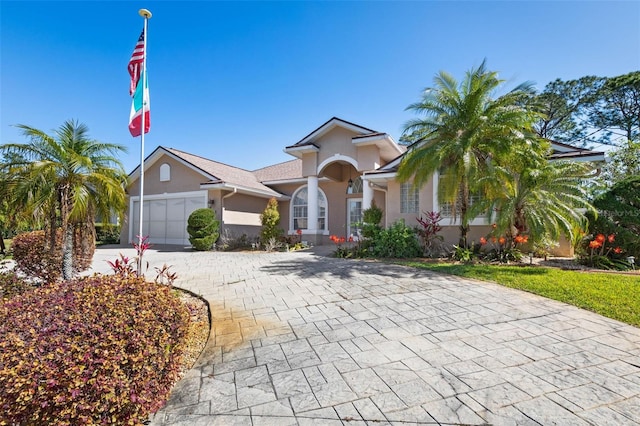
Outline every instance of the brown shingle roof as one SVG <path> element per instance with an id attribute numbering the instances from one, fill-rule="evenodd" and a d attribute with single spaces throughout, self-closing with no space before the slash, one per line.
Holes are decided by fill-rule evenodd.
<path id="1" fill-rule="evenodd" d="M 211 160 L 175 149 L 171 148 L 164 148 L 169 152 L 215 178 L 205 183 L 209 183 L 213 184 L 220 183 L 225 183 L 234 186 L 242 187 L 277 196 L 282 195 L 259 182 L 255 175 L 250 171 Z"/>
<path id="2" fill-rule="evenodd" d="M 264 182 L 302 178 L 302 160 L 298 159 L 293 160 L 254 170 L 253 173 L 260 182 Z"/>

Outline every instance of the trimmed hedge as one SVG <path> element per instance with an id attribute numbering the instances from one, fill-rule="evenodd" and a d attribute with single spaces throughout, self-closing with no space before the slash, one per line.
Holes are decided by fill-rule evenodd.
<path id="1" fill-rule="evenodd" d="M 189 235 L 189 240 L 195 250 L 204 251 L 212 249 L 219 236 L 219 223 L 213 210 L 206 208 L 201 208 L 192 212 L 188 219 L 187 231 Z"/>
<path id="2" fill-rule="evenodd" d="M 48 424 L 65 425 L 88 424 L 138 424 L 147 420 L 149 415 L 163 406 L 178 375 L 184 340 L 189 321 L 189 312 L 169 287 L 146 282 L 139 278 L 96 275 L 85 279 L 49 284 L 15 297 L 3 303 L 0 309 L 0 424 Z"/>

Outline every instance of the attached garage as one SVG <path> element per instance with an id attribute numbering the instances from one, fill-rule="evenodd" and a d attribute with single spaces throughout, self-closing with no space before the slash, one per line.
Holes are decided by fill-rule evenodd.
<path id="1" fill-rule="evenodd" d="M 143 236 L 148 236 L 151 244 L 166 244 L 189 245 L 187 229 L 187 222 L 190 215 L 194 210 L 207 207 L 207 191 L 186 192 L 167 194 L 145 195 L 143 210 Z M 136 241 L 139 231 L 139 196 L 130 198 L 129 215 L 129 241 Z"/>

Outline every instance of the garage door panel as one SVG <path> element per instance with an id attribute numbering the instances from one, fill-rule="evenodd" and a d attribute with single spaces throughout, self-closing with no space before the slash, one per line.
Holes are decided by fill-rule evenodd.
<path id="1" fill-rule="evenodd" d="M 186 220 L 185 215 L 185 198 L 179 198 L 177 199 L 173 199 L 167 200 L 167 216 L 169 220 L 182 221 Z"/>
<path id="2" fill-rule="evenodd" d="M 191 194 L 185 197 L 156 198 L 144 201 L 144 212 L 143 235 L 149 237 L 149 242 L 153 244 L 188 244 L 187 221 L 189 216 L 194 210 L 206 207 L 206 197 L 203 195 L 196 196 Z M 132 204 L 132 237 L 135 241 L 139 231 L 139 202 L 135 201 Z"/>
<path id="3" fill-rule="evenodd" d="M 149 221 L 165 221 L 167 217 L 166 216 L 167 211 L 166 207 L 167 201 L 165 200 L 153 200 L 150 202 L 149 215 Z"/>

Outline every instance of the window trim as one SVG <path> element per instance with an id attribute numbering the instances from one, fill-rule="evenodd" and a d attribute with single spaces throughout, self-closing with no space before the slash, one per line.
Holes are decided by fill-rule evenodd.
<path id="1" fill-rule="evenodd" d="M 296 233 L 296 229 L 294 227 L 294 214 L 293 216 L 295 198 L 300 191 L 304 189 L 308 189 L 308 185 L 302 185 L 293 192 L 290 203 L 289 210 L 289 230 L 288 234 Z M 324 235 L 329 235 L 329 206 L 328 199 L 324 191 L 318 186 L 318 194 L 324 198 L 325 204 L 324 225 L 324 229 L 316 230 Z M 311 234 L 310 230 L 308 229 L 301 229 L 303 235 L 307 234 Z M 308 197 L 307 199 L 307 222 L 308 220 Z M 322 218 L 318 214 L 318 219 Z M 320 204 L 318 204 L 318 208 L 320 209 Z M 308 190 L 307 192 L 307 198 L 308 196 Z"/>

